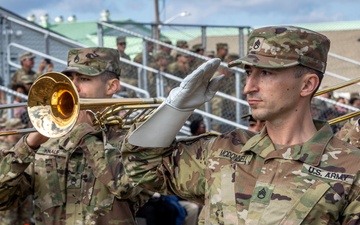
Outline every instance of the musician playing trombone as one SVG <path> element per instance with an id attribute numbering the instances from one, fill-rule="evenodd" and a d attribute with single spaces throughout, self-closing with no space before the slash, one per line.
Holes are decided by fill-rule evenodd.
<path id="1" fill-rule="evenodd" d="M 1 152 L 0 171 L 0 209 L 4 210 L 13 207 L 21 207 L 21 203 L 29 195 L 34 195 L 34 218 L 36 224 L 100 224 L 136 224 L 134 214 L 138 207 L 151 197 L 151 193 L 144 192 L 138 187 L 134 188 L 124 179 L 119 146 L 123 139 L 125 131 L 108 125 L 106 129 L 93 126 L 92 114 L 81 110 L 75 126 L 65 137 L 57 138 L 48 138 L 37 132 L 25 135 L 12 149 Z M 115 49 L 103 48 L 76 48 L 68 50 L 67 69 L 61 72 L 71 79 L 81 98 L 111 98 L 120 88 L 119 52 Z"/>
<path id="2" fill-rule="evenodd" d="M 270 26 L 253 30 L 248 39 L 248 54 L 244 57 L 229 63 L 229 67 L 239 65 L 246 71 L 247 81 L 244 90 L 254 119 L 265 120 L 265 126 L 258 135 L 238 128 L 223 135 L 207 134 L 175 141 L 175 136 L 193 110 L 212 98 L 217 90 L 222 76 L 212 77 L 220 63 L 220 59 L 211 59 L 185 78 L 179 87 L 173 89 L 168 97 L 149 119 L 139 125 L 135 124 L 123 143 L 122 154 L 125 170 L 133 184 L 165 194 L 174 194 L 186 199 L 203 203 L 204 224 L 245 224 L 249 225 L 262 224 L 308 224 L 312 225 L 327 224 L 360 224 L 360 174 L 359 170 L 360 152 L 357 148 L 335 137 L 326 121 L 316 121 L 312 119 L 310 107 L 312 97 L 318 88 L 325 72 L 330 41 L 325 35 L 303 28 L 291 26 Z"/>

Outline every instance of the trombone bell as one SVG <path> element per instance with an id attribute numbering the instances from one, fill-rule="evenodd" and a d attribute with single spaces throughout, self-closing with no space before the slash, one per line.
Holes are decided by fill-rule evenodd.
<path id="1" fill-rule="evenodd" d="M 70 132 L 77 120 L 80 110 L 97 110 L 101 109 L 104 111 L 94 113 L 96 120 L 93 125 L 116 124 L 120 124 L 124 128 L 128 128 L 123 125 L 129 125 L 129 121 L 136 122 L 142 122 L 152 111 L 158 107 L 162 100 L 155 98 L 143 98 L 105 99 L 80 99 L 78 93 L 74 84 L 68 77 L 61 73 L 51 72 L 42 75 L 34 82 L 29 91 L 27 108 L 30 119 L 35 129 L 43 135 L 51 138 L 56 137 L 60 137 Z M 123 118 L 119 119 L 117 123 L 113 116 L 120 110 L 129 110 L 127 114 L 130 118 L 131 115 L 136 120 L 131 120 Z M 143 112 L 135 117 L 132 115 L 132 109 L 143 109 Z"/>
<path id="2" fill-rule="evenodd" d="M 47 73 L 39 77 L 30 88 L 28 100 L 28 111 L 29 117 L 35 129 L 43 135 L 49 137 L 61 137 L 70 131 L 75 124 L 80 110 L 79 104 L 79 97 L 76 88 L 70 79 L 62 73 L 52 72 L 51 73 Z"/>

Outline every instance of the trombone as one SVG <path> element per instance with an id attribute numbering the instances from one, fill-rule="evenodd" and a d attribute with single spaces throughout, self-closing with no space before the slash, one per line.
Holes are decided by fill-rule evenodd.
<path id="1" fill-rule="evenodd" d="M 314 94 L 314 97 L 322 95 L 322 94 L 330 92 L 341 88 L 346 87 L 353 84 L 360 82 L 360 76 L 359 78 L 355 78 L 337 85 L 318 91 Z M 355 117 L 360 115 L 360 110 L 354 112 L 352 112 L 336 118 L 330 120 L 327 122 L 331 125 L 347 120 Z"/>
<path id="2" fill-rule="evenodd" d="M 159 98 L 143 98 L 105 99 L 80 99 L 75 86 L 71 80 L 64 74 L 56 72 L 50 72 L 42 75 L 34 82 L 29 91 L 27 103 L 21 103 L 6 105 L 0 108 L 4 108 L 27 107 L 28 114 L 33 127 L 19 130 L 1 132 L 0 136 L 7 135 L 33 132 L 37 131 L 43 135 L 49 137 L 60 137 L 68 133 L 74 126 L 79 115 L 80 110 L 86 110 L 92 113 L 95 118 L 93 122 L 94 125 L 100 125 L 103 129 L 107 124 L 116 125 L 122 128 L 129 128 L 131 124 L 145 120 L 162 102 L 163 100 Z M 124 112 L 124 116 L 116 116 L 120 111 Z"/>

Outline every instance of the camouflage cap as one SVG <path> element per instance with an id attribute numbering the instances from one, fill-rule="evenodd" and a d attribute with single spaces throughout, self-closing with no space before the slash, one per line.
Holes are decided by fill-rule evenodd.
<path id="1" fill-rule="evenodd" d="M 202 50 L 204 50 L 204 48 L 202 44 L 196 44 L 192 46 L 192 51 L 196 52 Z"/>
<path id="2" fill-rule="evenodd" d="M 256 29 L 250 34 L 248 42 L 248 52 L 247 56 L 236 60 L 229 63 L 229 67 L 240 65 L 242 66 L 247 65 L 256 66 L 262 68 L 284 68 L 298 65 L 302 65 L 324 73 L 326 69 L 327 56 L 330 46 L 330 40 L 325 36 L 319 33 L 304 28 L 292 26 L 270 26 Z"/>
<path id="3" fill-rule="evenodd" d="M 216 45 L 217 49 L 228 49 L 228 44 L 226 43 L 217 43 Z"/>
<path id="4" fill-rule="evenodd" d="M 187 41 L 183 40 L 179 40 L 176 42 L 176 46 L 179 47 L 188 47 L 188 45 Z"/>
<path id="5" fill-rule="evenodd" d="M 211 50 L 210 51 L 206 51 L 205 54 L 205 55 L 210 56 L 215 56 L 215 51 Z"/>
<path id="6" fill-rule="evenodd" d="M 122 36 L 118 36 L 120 37 L 117 37 L 116 42 L 117 44 L 122 43 L 126 43 L 126 37 Z"/>
<path id="7" fill-rule="evenodd" d="M 159 52 L 155 54 L 154 58 L 156 61 L 162 58 L 168 59 L 166 58 L 168 58 L 168 54 L 164 53 L 166 52 L 160 51 Z"/>
<path id="8" fill-rule="evenodd" d="M 162 38 L 161 41 L 168 44 L 172 44 L 171 40 L 170 40 L 166 38 Z"/>
<path id="9" fill-rule="evenodd" d="M 72 72 L 76 72 L 84 75 L 91 76 L 96 76 L 101 74 L 106 71 L 111 72 L 117 74 L 120 78 L 120 59 L 119 52 L 115 49 L 99 47 L 94 47 L 90 48 L 78 48 L 70 49 L 68 53 L 68 64 L 66 69 L 61 72 L 63 73 Z"/>
<path id="10" fill-rule="evenodd" d="M 22 54 L 21 54 L 19 58 L 21 62 L 22 61 L 26 59 L 29 59 L 37 57 L 30 52 L 26 52 Z"/>

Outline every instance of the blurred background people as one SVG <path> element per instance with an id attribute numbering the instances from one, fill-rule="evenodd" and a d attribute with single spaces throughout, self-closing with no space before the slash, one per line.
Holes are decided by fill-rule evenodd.
<path id="1" fill-rule="evenodd" d="M 34 55 L 30 52 L 26 52 L 22 54 L 21 53 L 19 60 L 20 60 L 21 68 L 16 71 L 12 76 L 11 81 L 11 85 L 17 83 L 23 83 L 24 74 L 25 75 L 30 77 L 33 81 L 45 71 L 46 72 L 50 72 L 53 70 L 53 66 L 52 62 L 48 59 L 43 59 L 40 63 L 38 70 L 36 72 L 33 70 L 36 56 Z"/>

